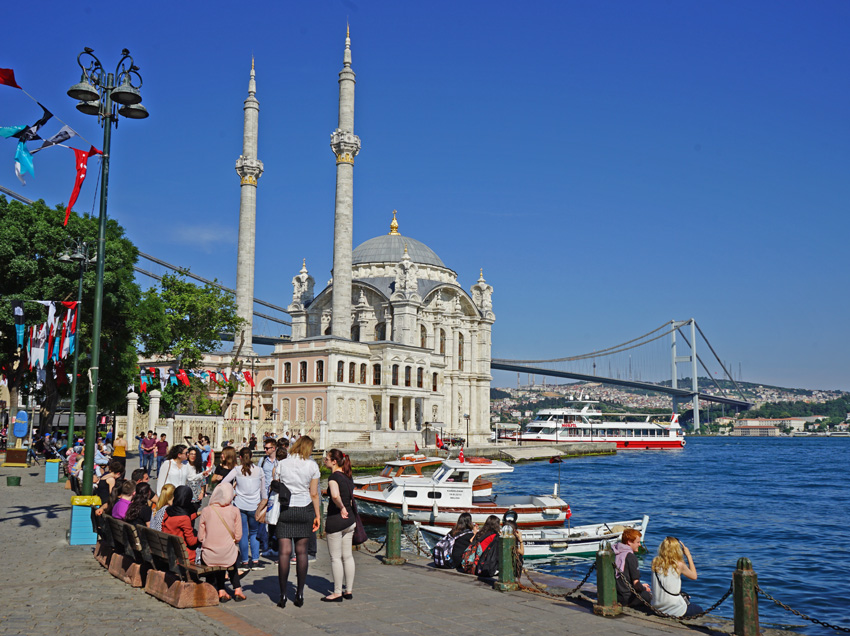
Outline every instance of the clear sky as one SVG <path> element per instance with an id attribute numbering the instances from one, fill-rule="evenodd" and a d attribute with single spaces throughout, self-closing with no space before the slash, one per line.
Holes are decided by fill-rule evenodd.
<path id="1" fill-rule="evenodd" d="M 258 192 L 255 296 L 286 306 L 292 297 L 291 280 L 305 258 L 319 290 L 330 277 L 335 169 L 328 137 L 337 124 L 337 74 L 341 67 L 346 18 L 351 24 L 353 67 L 357 75 L 355 130 L 364 144 L 355 166 L 355 245 L 389 230 L 392 209 L 398 209 L 401 232 L 431 246 L 469 289 L 481 269 L 494 290 L 494 357 L 545 358 L 603 349 L 646 332 L 668 320 L 695 317 L 721 356 L 749 381 L 800 387 L 850 389 L 848 250 L 850 169 L 850 2 L 796 2 L 389 2 L 330 1 L 237 3 L 213 1 L 151 3 L 134 12 L 124 3 L 12 3 L 4 34 L 0 67 L 14 68 L 19 84 L 100 148 L 103 135 L 94 118 L 78 113 L 64 91 L 80 78 L 75 56 L 87 45 L 111 68 L 127 46 L 142 70 L 147 121 L 123 120 L 114 134 L 108 210 L 141 250 L 234 286 L 240 182 L 233 166 L 241 151 L 243 110 L 252 53 L 256 59 L 260 123 L 259 158 L 266 164 Z M 66 202 L 74 181 L 73 155 L 60 147 L 35 155 L 36 177 L 21 187 L 13 172 L 14 142 L 0 139 L 0 184 L 53 205 Z M 37 106 L 18 91 L 0 85 L 0 125 L 30 124 L 39 117 Z M 95 211 L 95 170 L 90 172 L 76 208 Z M 516 378 L 502 373 L 495 384 L 514 383 Z"/>

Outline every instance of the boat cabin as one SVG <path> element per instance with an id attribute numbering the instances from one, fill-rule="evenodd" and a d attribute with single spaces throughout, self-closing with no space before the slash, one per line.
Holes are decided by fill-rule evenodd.
<path id="1" fill-rule="evenodd" d="M 505 474 L 514 471 L 513 467 L 504 462 L 471 457 L 472 461 L 444 460 L 441 467 L 428 478 L 423 479 L 399 477 L 394 478 L 387 494 L 387 501 L 405 501 L 411 505 L 431 505 L 435 502 L 441 506 L 464 506 L 485 504 L 494 499 L 492 495 L 492 482 L 484 477 L 494 474 Z"/>

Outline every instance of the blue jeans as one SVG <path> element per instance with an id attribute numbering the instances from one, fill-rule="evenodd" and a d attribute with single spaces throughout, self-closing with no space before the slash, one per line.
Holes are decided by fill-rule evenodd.
<path id="1" fill-rule="evenodd" d="M 166 460 L 166 456 L 159 456 L 156 458 L 157 464 L 157 478 L 159 477 L 162 463 Z"/>
<path id="2" fill-rule="evenodd" d="M 141 462 L 140 467 L 147 470 L 146 471 L 150 474 L 152 470 L 153 457 L 153 453 L 147 454 L 143 452 L 141 456 Z"/>
<path id="3" fill-rule="evenodd" d="M 239 543 L 240 559 L 242 563 L 246 563 L 249 559 L 249 544 L 250 546 L 250 558 L 255 562 L 259 562 L 259 542 L 257 536 L 259 524 L 256 520 L 254 511 L 246 511 L 240 509 L 240 513 L 242 522 L 242 536 Z"/>
<path id="4" fill-rule="evenodd" d="M 268 529 L 266 524 L 259 524 L 258 533 L 258 540 L 260 547 L 260 549 L 263 553 L 269 549 L 271 543 L 269 537 Z"/>

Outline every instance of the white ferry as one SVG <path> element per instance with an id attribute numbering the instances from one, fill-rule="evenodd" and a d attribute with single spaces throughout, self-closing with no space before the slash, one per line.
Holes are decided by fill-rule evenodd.
<path id="1" fill-rule="evenodd" d="M 670 422 L 664 423 L 650 421 L 656 416 L 639 415 L 646 418 L 644 422 L 604 421 L 603 418 L 622 417 L 629 414 L 615 413 L 604 413 L 593 406 L 599 402 L 588 400 L 574 400 L 578 404 L 584 404 L 582 408 L 572 407 L 552 409 L 544 409 L 538 412 L 534 420 L 528 424 L 525 431 L 520 433 L 507 433 L 500 435 L 501 439 L 529 442 L 547 442 L 562 443 L 585 442 L 616 442 L 618 450 L 679 449 L 685 446 L 684 433 L 678 423 L 678 415 L 673 413 Z"/>

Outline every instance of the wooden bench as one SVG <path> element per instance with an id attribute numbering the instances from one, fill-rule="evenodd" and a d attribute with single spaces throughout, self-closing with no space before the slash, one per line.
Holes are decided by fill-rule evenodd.
<path id="1" fill-rule="evenodd" d="M 104 515 L 98 516 L 92 513 L 96 531 L 98 538 L 94 551 L 94 555 L 96 559 L 103 567 L 108 568 L 111 557 L 114 552 L 112 534 L 110 526 Z"/>
<path id="2" fill-rule="evenodd" d="M 108 563 L 108 569 L 111 574 L 134 587 L 144 587 L 146 575 L 149 566 L 144 562 L 141 543 L 138 532 L 139 527 L 107 515 L 101 515 L 108 529 L 113 551 Z"/>
<path id="3" fill-rule="evenodd" d="M 202 580 L 206 575 L 229 569 L 225 567 L 197 565 L 191 560 L 183 537 L 172 535 L 142 526 L 136 526 L 140 543 L 142 557 L 151 568 L 147 572 L 145 592 L 177 608 L 200 607 L 215 605 L 219 603 L 218 593 L 214 586 Z"/>

